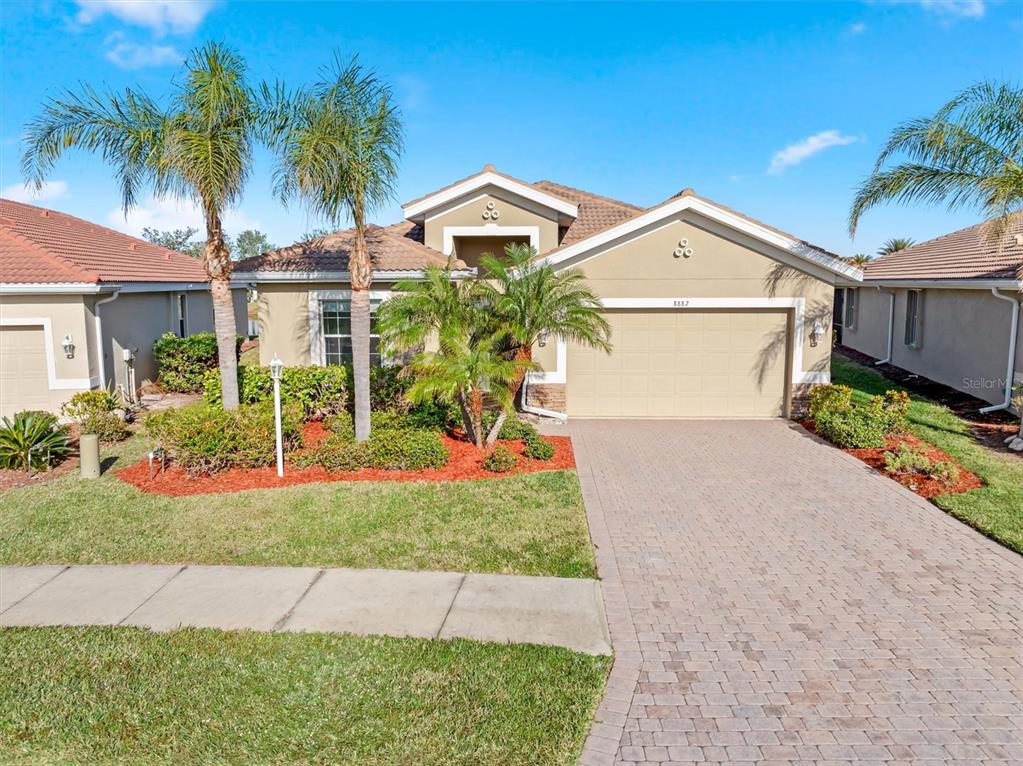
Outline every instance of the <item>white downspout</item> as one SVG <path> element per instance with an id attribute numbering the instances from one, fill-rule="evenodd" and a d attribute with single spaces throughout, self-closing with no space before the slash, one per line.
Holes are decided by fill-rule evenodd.
<path id="1" fill-rule="evenodd" d="M 874 362 L 875 366 L 890 363 L 892 358 L 895 309 L 895 292 L 883 290 L 879 285 L 878 291 L 889 295 L 889 314 L 887 344 L 887 352 L 885 358 Z"/>
<path id="2" fill-rule="evenodd" d="M 1004 399 L 1002 403 L 980 409 L 979 412 L 984 414 L 996 411 L 1009 409 L 1011 405 L 1017 339 L 1019 326 L 1020 304 L 1018 298 L 1010 297 L 1002 294 L 998 288 L 992 288 L 991 293 L 997 298 L 1012 303 L 1012 309 L 1011 330 L 1008 351 L 1008 359 L 1005 386 Z"/>
<path id="3" fill-rule="evenodd" d="M 100 309 L 101 305 L 112 302 L 119 297 L 119 292 L 115 292 L 107 298 L 97 300 L 94 305 L 94 326 L 96 338 L 99 380 L 100 387 L 105 389 L 107 385 L 104 356 L 104 348 L 102 332 L 102 323 Z"/>

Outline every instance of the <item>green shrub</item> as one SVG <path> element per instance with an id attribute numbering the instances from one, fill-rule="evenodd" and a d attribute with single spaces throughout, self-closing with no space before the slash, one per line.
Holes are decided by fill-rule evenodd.
<path id="1" fill-rule="evenodd" d="M 518 465 L 518 457 L 505 445 L 499 443 L 483 461 L 483 466 L 486 470 L 497 473 L 504 473 L 512 470 Z"/>
<path id="2" fill-rule="evenodd" d="M 555 453 L 555 448 L 553 444 L 537 435 L 534 434 L 525 438 L 525 448 L 524 453 L 526 457 L 537 460 L 546 461 L 552 459 Z"/>
<path id="3" fill-rule="evenodd" d="M 159 382 L 165 390 L 179 392 L 197 392 L 203 390 L 206 372 L 219 368 L 219 361 L 216 337 L 212 332 L 200 333 L 182 338 L 168 331 L 154 344 L 153 352 L 158 371 Z M 236 359 L 240 354 L 240 346 L 244 339 L 240 336 L 236 337 Z"/>
<path id="4" fill-rule="evenodd" d="M 318 419 L 343 412 L 348 404 L 348 374 L 342 366 L 302 366 L 284 368 L 280 385 L 282 403 L 296 403 L 300 408 L 305 419 Z M 241 366 L 238 369 L 240 402 L 250 404 L 273 400 L 273 383 L 269 367 Z M 212 405 L 220 405 L 222 392 L 219 368 L 207 372 L 203 381 L 203 393 L 205 401 Z"/>
<path id="5" fill-rule="evenodd" d="M 304 451 L 295 458 L 299 465 L 319 465 L 329 470 L 352 471 L 364 468 L 378 468 L 388 470 L 420 470 L 428 468 L 440 468 L 447 463 L 449 456 L 439 433 L 422 430 L 381 429 L 372 432 L 370 438 L 363 442 L 355 442 L 348 433 L 340 432 L 333 433 L 314 447 Z"/>
<path id="6" fill-rule="evenodd" d="M 933 461 L 927 474 L 931 477 L 935 478 L 947 484 L 954 484 L 959 480 L 960 472 L 959 468 L 953 463 L 949 461 Z"/>
<path id="7" fill-rule="evenodd" d="M 884 419 L 869 410 L 862 407 L 819 414 L 814 420 L 815 429 L 819 435 L 843 448 L 880 448 L 884 446 L 886 433 Z"/>
<path id="8" fill-rule="evenodd" d="M 370 405 L 372 410 L 407 412 L 412 406 L 407 397 L 407 392 L 413 381 L 413 377 L 403 367 L 396 365 L 370 366 Z"/>
<path id="9" fill-rule="evenodd" d="M 810 390 L 809 401 L 809 407 L 810 417 L 815 420 L 824 415 L 848 411 L 852 406 L 852 389 L 848 386 L 835 384 L 816 385 Z"/>
<path id="10" fill-rule="evenodd" d="M 96 434 L 101 441 L 121 441 L 131 434 L 123 418 L 113 412 L 120 404 L 116 395 L 109 391 L 101 389 L 76 393 L 61 409 L 62 414 L 78 424 L 80 434 Z"/>
<path id="11" fill-rule="evenodd" d="M 884 456 L 886 470 L 891 473 L 900 474 L 915 474 L 922 475 L 937 479 L 948 484 L 954 484 L 958 479 L 960 474 L 957 466 L 949 461 L 935 461 L 930 458 L 918 447 L 911 447 L 905 444 L 900 444 L 896 451 L 886 452 Z"/>
<path id="12" fill-rule="evenodd" d="M 39 411 L 23 411 L 15 414 L 12 419 L 5 416 L 0 421 L 0 467 L 12 469 L 34 469 L 47 468 L 59 462 L 71 452 L 66 430 L 57 424 L 57 417 L 50 413 Z"/>
<path id="13" fill-rule="evenodd" d="M 352 415 L 346 411 L 341 412 L 330 416 L 324 419 L 324 424 L 327 429 L 345 438 L 350 441 L 354 439 L 354 420 Z"/>
<path id="14" fill-rule="evenodd" d="M 498 438 L 504 440 L 522 439 L 527 441 L 538 436 L 536 429 L 532 424 L 522 420 L 515 416 L 511 416 L 505 420 L 499 433 Z"/>
<path id="15" fill-rule="evenodd" d="M 885 394 L 873 396 L 866 407 L 883 421 L 886 433 L 892 434 L 897 433 L 905 433 L 908 428 L 908 415 L 910 400 L 908 393 L 900 390 L 887 390 Z"/>
<path id="16" fill-rule="evenodd" d="M 276 458 L 275 429 L 273 408 L 265 403 L 244 405 L 234 410 L 227 411 L 215 406 L 200 404 L 153 414 L 145 419 L 146 432 L 179 464 L 191 473 L 214 473 L 234 467 L 260 467 L 274 464 Z M 300 444 L 300 414 L 296 405 L 282 408 L 282 434 L 285 451 L 291 451 Z"/>

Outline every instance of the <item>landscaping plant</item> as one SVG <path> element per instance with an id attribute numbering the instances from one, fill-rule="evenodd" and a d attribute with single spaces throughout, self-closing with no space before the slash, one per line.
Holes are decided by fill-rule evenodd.
<path id="1" fill-rule="evenodd" d="M 821 414 L 814 421 L 814 427 L 819 435 L 842 448 L 859 449 L 873 449 L 885 447 L 886 434 L 884 422 L 878 415 L 866 408 L 855 408 L 848 410 Z"/>
<path id="2" fill-rule="evenodd" d="M 94 434 L 102 441 L 119 441 L 128 437 L 131 433 L 122 417 L 114 411 L 121 405 L 116 395 L 105 389 L 79 392 L 61 407 L 61 411 L 64 416 L 76 422 L 81 434 Z"/>
<path id="3" fill-rule="evenodd" d="M 483 466 L 486 470 L 497 473 L 505 473 L 514 470 L 518 463 L 518 458 L 506 445 L 498 444 L 483 461 Z"/>
<path id="4" fill-rule="evenodd" d="M 554 445 L 549 442 L 538 435 L 529 435 L 524 438 L 525 446 L 524 455 L 529 458 L 544 461 L 552 459 L 555 453 Z"/>
<path id="5" fill-rule="evenodd" d="M 343 412 L 348 405 L 348 374 L 343 366 L 314 366 L 284 367 L 280 383 L 281 399 L 283 403 L 295 403 L 300 409 L 305 420 L 317 420 Z M 244 405 L 273 400 L 273 382 L 269 367 L 241 365 L 238 369 L 240 400 Z M 219 370 L 213 369 L 206 373 L 203 383 L 203 391 L 205 402 L 219 407 L 221 388 Z"/>
<path id="6" fill-rule="evenodd" d="M 302 451 L 295 456 L 295 463 L 301 466 L 318 465 L 329 470 L 352 471 L 368 468 L 401 471 L 412 471 L 443 467 L 448 461 L 448 452 L 439 433 L 421 430 L 374 428 L 369 439 L 361 442 L 354 440 L 354 432 L 350 427 L 350 419 L 338 418 L 332 424 L 337 430 L 315 446 Z"/>
<path id="7" fill-rule="evenodd" d="M 882 448 L 888 436 L 905 432 L 908 425 L 908 408 L 910 399 L 906 392 L 899 390 L 889 390 L 870 399 L 866 406 L 853 404 L 851 387 L 843 385 L 828 384 L 815 386 L 810 391 L 809 412 L 817 434 L 843 448 L 861 449 Z"/>
<path id="8" fill-rule="evenodd" d="M 954 484 L 959 478 L 959 468 L 949 461 L 940 460 L 936 461 L 927 456 L 919 447 L 912 447 L 901 443 L 895 451 L 886 452 L 884 456 L 886 471 L 895 474 L 916 474 L 937 479 L 947 484 Z"/>
<path id="9" fill-rule="evenodd" d="M 57 417 L 53 414 L 41 411 L 23 411 L 15 414 L 13 418 L 3 417 L 0 423 L 0 467 L 11 469 L 34 469 L 47 468 L 59 462 L 71 452 L 66 430 L 57 424 Z"/>
<path id="10" fill-rule="evenodd" d="M 218 338 L 211 332 L 199 333 L 185 337 L 180 337 L 171 332 L 166 332 L 154 343 L 153 354 L 157 366 L 159 383 L 164 390 L 175 392 L 197 392 L 203 390 L 209 371 L 217 371 L 217 384 L 220 384 L 218 361 Z M 236 361 L 243 341 L 242 336 L 236 336 L 235 355 Z M 222 392 L 217 392 L 217 404 L 222 401 Z"/>

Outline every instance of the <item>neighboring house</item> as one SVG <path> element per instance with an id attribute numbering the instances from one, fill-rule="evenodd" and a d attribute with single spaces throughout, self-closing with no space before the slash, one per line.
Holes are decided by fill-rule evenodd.
<path id="1" fill-rule="evenodd" d="M 509 241 L 532 244 L 540 258 L 561 268 L 580 268 L 603 303 L 613 332 L 611 355 L 553 338 L 533 353 L 545 370 L 527 377 L 527 409 L 541 414 L 576 417 L 773 417 L 786 415 L 808 385 L 830 380 L 831 313 L 836 279 L 857 280 L 860 272 L 833 255 L 686 190 L 649 210 L 547 181 L 527 183 L 486 167 L 483 171 L 404 205 L 405 221 L 388 227 L 370 227 L 367 237 L 374 268 L 374 303 L 386 300 L 396 279 L 418 277 L 429 264 L 444 265 L 451 256 L 458 276 L 474 274 L 482 252 L 500 252 Z M 348 261 L 350 230 L 239 262 L 234 275 L 239 284 L 255 284 L 259 290 L 261 355 L 264 365 L 275 352 L 288 364 L 332 364 L 350 359 Z"/>
<path id="2" fill-rule="evenodd" d="M 203 265 L 196 259 L 63 213 L 4 199 L 0 201 L 0 414 L 9 415 L 23 409 L 39 409 L 55 412 L 73 393 L 112 385 L 133 394 L 144 380 L 157 378 L 151 349 L 155 340 L 168 331 L 184 336 L 213 329 L 212 304 Z M 235 313 L 240 333 L 245 331 L 245 290 L 235 290 Z"/>
<path id="3" fill-rule="evenodd" d="M 1000 244 L 987 240 L 981 223 L 876 259 L 865 267 L 863 282 L 840 290 L 836 315 L 844 345 L 906 370 L 973 395 L 998 407 L 1007 403 L 1012 384 L 1023 380 L 1023 329 L 1019 321 L 1023 260 L 1023 218 L 1019 218 Z"/>

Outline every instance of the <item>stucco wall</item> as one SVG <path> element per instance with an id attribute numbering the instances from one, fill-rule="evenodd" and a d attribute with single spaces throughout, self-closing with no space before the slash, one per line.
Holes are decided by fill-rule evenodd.
<path id="1" fill-rule="evenodd" d="M 505 192 L 491 187 L 489 191 L 478 191 L 452 201 L 432 213 L 424 225 L 424 242 L 428 246 L 443 253 L 443 233 L 445 227 L 488 226 L 493 232 L 493 236 L 505 238 L 500 229 L 511 226 L 530 226 L 539 228 L 539 242 L 538 251 L 542 253 L 557 246 L 558 240 L 558 222 L 555 214 L 532 203 Z M 490 202 L 494 203 L 494 209 L 500 213 L 496 223 L 482 217 Z"/>
<path id="2" fill-rule="evenodd" d="M 511 238 L 497 237 L 456 237 L 454 241 L 454 248 L 456 257 L 466 263 L 468 267 L 475 268 L 479 266 L 482 255 L 488 252 L 499 257 L 503 257 L 506 245 L 513 243 L 523 243 L 529 245 L 528 237 L 515 237 Z"/>
<path id="3" fill-rule="evenodd" d="M 882 292 L 873 287 L 856 287 L 858 299 L 857 315 L 852 327 L 842 327 L 842 340 L 843 344 L 879 359 L 884 358 L 887 352 L 887 340 L 890 298 L 888 292 Z"/>

